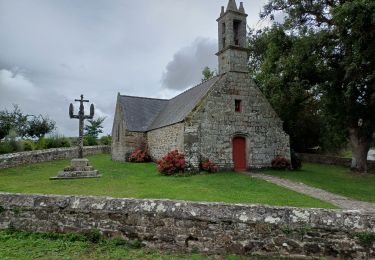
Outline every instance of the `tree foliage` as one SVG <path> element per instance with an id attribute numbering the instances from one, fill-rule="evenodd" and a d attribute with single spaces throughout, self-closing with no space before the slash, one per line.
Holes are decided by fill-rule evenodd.
<path id="1" fill-rule="evenodd" d="M 214 70 L 212 70 L 207 66 L 203 69 L 202 74 L 203 76 L 202 81 L 205 81 L 215 76 L 216 75 L 216 71 Z"/>
<path id="2" fill-rule="evenodd" d="M 32 116 L 32 119 L 27 121 L 26 135 L 32 138 L 38 137 L 37 138 L 39 139 L 43 137 L 47 134 L 51 132 L 55 129 L 55 122 L 47 117 L 44 117 L 41 115 L 37 116 Z"/>
<path id="3" fill-rule="evenodd" d="M 106 118 L 104 117 L 99 117 L 96 119 L 90 119 L 88 120 L 88 124 L 84 126 L 85 135 L 87 136 L 91 136 L 97 139 L 99 134 L 102 133 L 103 133 L 103 123 Z"/>
<path id="4" fill-rule="evenodd" d="M 256 63 L 258 69 L 270 68 L 272 72 L 277 73 L 283 80 L 286 75 L 290 75 L 288 88 L 296 82 L 298 91 L 304 89 L 304 81 L 306 85 L 308 94 L 317 91 L 316 99 L 320 105 L 316 112 L 323 117 L 323 128 L 334 130 L 340 128 L 350 140 L 353 152 L 353 160 L 352 167 L 361 171 L 367 171 L 366 158 L 375 126 L 375 18 L 375 2 L 371 0 L 331 0 L 327 1 L 309 0 L 271 0 L 265 7 L 261 16 L 272 18 L 281 13 L 285 16 L 284 22 L 274 26 L 281 30 L 278 36 L 288 38 L 280 48 L 286 47 L 286 51 L 298 49 L 298 51 L 278 56 L 276 64 L 271 63 L 272 59 L 268 59 L 268 66 L 266 61 L 272 50 L 266 50 L 267 55 Z M 290 67 L 289 64 L 296 64 L 301 66 Z M 298 81 L 293 82 L 293 75 Z M 282 62 L 284 56 L 288 61 Z M 269 82 L 274 77 L 270 77 Z"/>
<path id="5" fill-rule="evenodd" d="M 18 135 L 23 136 L 27 127 L 27 116 L 23 115 L 23 114 L 18 105 L 14 105 L 12 111 L 8 111 L 7 109 L 0 111 L 0 140 L 5 138 L 12 131 L 16 132 L 17 134 Z"/>
<path id="6" fill-rule="evenodd" d="M 55 122 L 41 115 L 37 116 L 29 115 L 25 115 L 18 106 L 19 105 L 14 105 L 12 111 L 8 111 L 7 109 L 0 111 L 0 140 L 3 139 L 11 133 L 17 137 L 29 137 L 33 138 L 36 137 L 40 138 L 51 132 L 55 129 Z"/>

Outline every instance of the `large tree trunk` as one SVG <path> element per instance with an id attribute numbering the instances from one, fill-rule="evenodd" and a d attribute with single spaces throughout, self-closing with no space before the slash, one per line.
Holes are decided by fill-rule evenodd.
<path id="1" fill-rule="evenodd" d="M 366 135 L 361 135 L 361 129 L 358 127 L 351 127 L 349 130 L 351 149 L 352 147 L 352 158 L 351 169 L 355 171 L 362 172 L 367 172 L 368 169 L 367 164 L 367 158 L 368 152 L 370 148 L 372 140 L 370 134 L 370 138 L 365 134 Z"/>

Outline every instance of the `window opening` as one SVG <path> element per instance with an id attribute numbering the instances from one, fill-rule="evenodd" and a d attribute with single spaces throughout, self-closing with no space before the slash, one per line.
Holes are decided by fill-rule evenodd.
<path id="1" fill-rule="evenodd" d="M 235 112 L 241 112 L 241 100 L 235 100 Z"/>
<path id="2" fill-rule="evenodd" d="M 234 41 L 235 45 L 239 45 L 239 30 L 241 22 L 242 21 L 234 20 L 233 23 L 234 39 Z"/>

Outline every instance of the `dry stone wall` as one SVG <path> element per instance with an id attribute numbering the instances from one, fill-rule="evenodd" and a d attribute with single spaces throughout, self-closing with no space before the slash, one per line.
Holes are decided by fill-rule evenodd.
<path id="1" fill-rule="evenodd" d="M 219 203 L 196 203 L 181 201 L 124 199 L 89 197 L 32 195 L 0 193 L 0 229 L 15 228 L 16 230 L 33 231 L 72 232 L 85 232 L 91 229 L 98 229 L 107 237 L 120 237 L 133 240 L 137 239 L 142 241 L 148 248 L 152 248 L 185 251 L 197 251 L 209 254 L 228 254 L 232 253 L 243 255 L 256 254 L 281 256 L 299 256 L 304 255 L 314 257 L 328 256 L 340 259 L 375 259 L 375 248 L 373 243 L 363 243 L 357 238 L 358 234 L 373 234 L 375 230 L 375 215 L 352 211 L 274 207 L 255 205 L 235 205 Z"/>
<path id="2" fill-rule="evenodd" d="M 78 157 L 78 147 L 71 147 L 69 148 L 56 148 L 52 149 L 40 150 L 25 152 L 15 153 L 0 155 L 0 169 L 14 167 L 19 165 L 35 163 L 47 161 L 57 160 L 64 159 L 70 159 Z M 84 147 L 84 156 L 106 153 L 110 153 L 110 146 L 96 146 Z"/>
<path id="3" fill-rule="evenodd" d="M 197 131 L 196 136 L 199 136 L 200 150 L 200 156 L 204 159 L 210 159 L 223 169 L 233 169 L 232 140 L 235 136 L 242 136 L 246 138 L 247 146 L 247 162 L 248 168 L 256 168 L 269 167 L 273 159 L 278 155 L 284 156 L 290 158 L 289 136 L 283 131 L 282 122 L 266 99 L 256 85 L 250 78 L 248 73 L 229 72 L 221 76 L 212 89 L 202 104 L 191 117 L 189 124 L 196 127 Z M 235 100 L 241 100 L 241 112 L 235 112 Z"/>
<path id="4" fill-rule="evenodd" d="M 180 152 L 184 151 L 184 123 L 178 123 L 176 124 L 157 129 L 147 132 L 147 137 L 149 153 L 153 160 L 159 160 L 169 152 L 175 149 L 179 150 Z"/>

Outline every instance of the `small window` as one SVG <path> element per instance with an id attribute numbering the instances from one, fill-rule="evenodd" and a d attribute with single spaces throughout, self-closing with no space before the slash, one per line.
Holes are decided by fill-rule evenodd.
<path id="1" fill-rule="evenodd" d="M 226 46 L 226 38 L 224 37 L 222 41 L 223 43 L 223 48 L 227 47 Z"/>
<path id="2" fill-rule="evenodd" d="M 117 142 L 120 142 L 120 124 L 118 124 L 117 131 Z"/>
<path id="3" fill-rule="evenodd" d="M 226 24 L 224 23 L 222 23 L 222 34 L 225 34 L 226 32 Z"/>
<path id="4" fill-rule="evenodd" d="M 241 112 L 241 100 L 235 100 L 235 112 Z"/>

